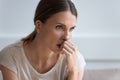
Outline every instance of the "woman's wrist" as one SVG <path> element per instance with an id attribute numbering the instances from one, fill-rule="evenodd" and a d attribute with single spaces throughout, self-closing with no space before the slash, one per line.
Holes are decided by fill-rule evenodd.
<path id="1" fill-rule="evenodd" d="M 78 68 L 76 67 L 72 67 L 74 68 L 68 69 L 69 74 L 70 73 L 78 73 Z"/>
<path id="2" fill-rule="evenodd" d="M 70 76 L 71 75 L 75 75 L 78 74 L 78 70 L 71 70 L 73 71 L 69 71 Z"/>
<path id="3" fill-rule="evenodd" d="M 68 80 L 78 80 L 78 75 L 79 73 L 77 69 L 69 71 Z"/>

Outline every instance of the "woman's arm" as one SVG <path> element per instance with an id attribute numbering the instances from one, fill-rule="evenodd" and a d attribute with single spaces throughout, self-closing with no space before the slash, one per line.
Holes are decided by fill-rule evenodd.
<path id="1" fill-rule="evenodd" d="M 66 80 L 82 80 L 83 75 L 84 71 L 84 67 L 83 69 L 79 71 L 77 60 L 78 60 L 77 53 L 77 48 L 73 45 L 75 44 L 70 43 L 72 42 L 66 41 L 65 42 L 63 46 L 63 51 L 66 56 L 67 67 L 68 71 L 68 79 Z"/>
<path id="2" fill-rule="evenodd" d="M 2 71 L 3 79 L 4 80 L 18 80 L 17 75 L 12 71 L 5 67 L 1 65 L 0 66 L 0 70 Z"/>
<path id="3" fill-rule="evenodd" d="M 69 72 L 67 80 L 82 80 L 83 78 L 84 70 L 80 70 L 80 72 L 74 71 L 76 72 Z"/>

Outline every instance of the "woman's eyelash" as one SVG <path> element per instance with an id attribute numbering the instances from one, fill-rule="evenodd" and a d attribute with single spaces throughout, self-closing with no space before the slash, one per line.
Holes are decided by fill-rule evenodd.
<path id="1" fill-rule="evenodd" d="M 56 28 L 58 30 L 65 30 L 65 27 L 62 25 L 57 25 Z M 71 27 L 69 31 L 73 31 L 75 27 L 72 27 L 72 29 Z"/>
<path id="2" fill-rule="evenodd" d="M 76 28 L 74 27 L 73 27 L 69 30 L 72 31 Z"/>
<path id="3" fill-rule="evenodd" d="M 63 29 L 63 26 L 59 25 L 58 26 L 57 24 L 56 29 Z"/>

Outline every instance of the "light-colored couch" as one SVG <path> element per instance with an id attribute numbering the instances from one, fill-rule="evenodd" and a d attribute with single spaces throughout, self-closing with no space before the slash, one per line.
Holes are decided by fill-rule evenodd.
<path id="1" fill-rule="evenodd" d="M 2 76 L 2 72 L 0 70 L 0 80 L 3 80 Z"/>
<path id="2" fill-rule="evenodd" d="M 84 79 L 82 80 L 120 80 L 120 69 L 101 69 L 97 70 L 85 70 Z M 0 80 L 3 80 L 2 77 L 1 71 L 0 73 Z"/>
<path id="3" fill-rule="evenodd" d="M 94 70 L 96 69 L 92 70 L 85 70 L 84 79 L 85 80 L 120 80 L 120 69 L 116 68 L 118 69 L 98 69 Z"/>

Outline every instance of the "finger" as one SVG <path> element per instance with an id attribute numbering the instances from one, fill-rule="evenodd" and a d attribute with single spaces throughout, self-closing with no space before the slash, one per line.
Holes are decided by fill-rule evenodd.
<path id="1" fill-rule="evenodd" d="M 74 51 L 76 50 L 76 47 L 72 44 L 69 42 L 67 41 L 64 43 L 68 46 Z"/>
<path id="2" fill-rule="evenodd" d="M 63 48 L 68 51 L 68 52 L 72 54 L 74 51 L 66 44 L 64 44 Z"/>
<path id="3" fill-rule="evenodd" d="M 63 51 L 67 57 L 68 56 L 72 54 L 67 50 L 64 48 L 63 47 Z"/>
<path id="4" fill-rule="evenodd" d="M 69 41 L 65 41 L 68 43 L 72 46 L 73 46 L 75 45 L 71 42 Z"/>

